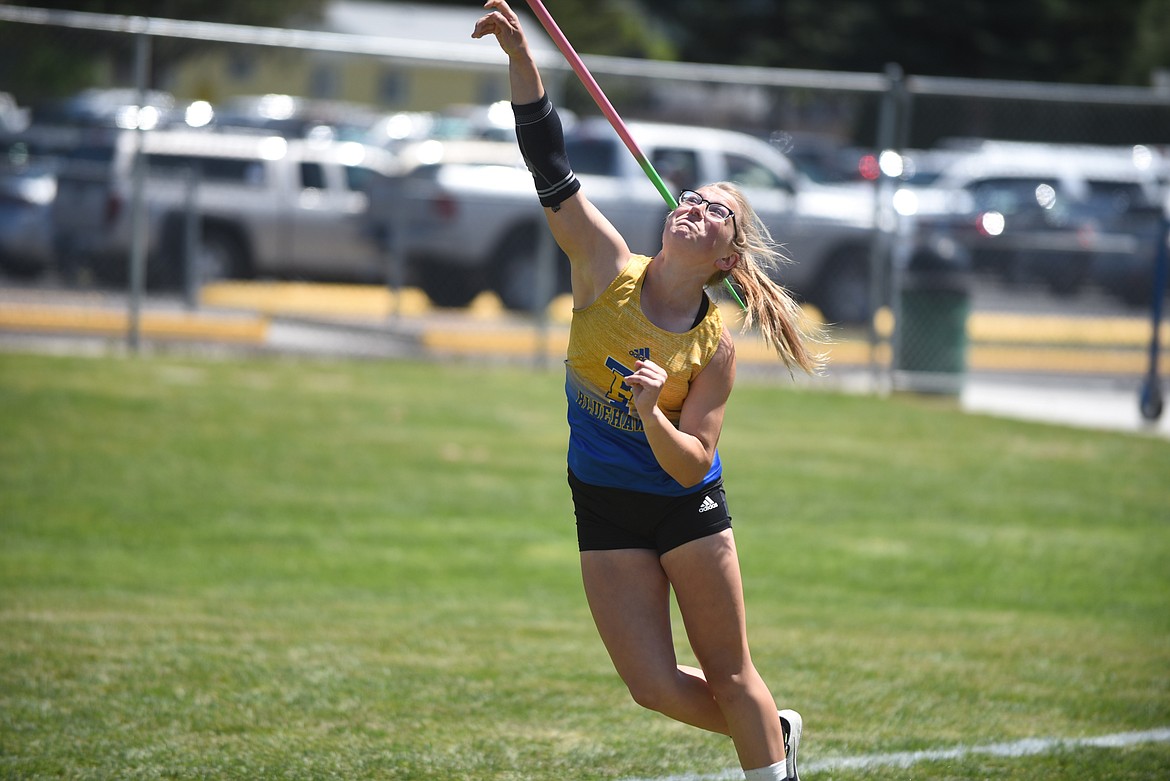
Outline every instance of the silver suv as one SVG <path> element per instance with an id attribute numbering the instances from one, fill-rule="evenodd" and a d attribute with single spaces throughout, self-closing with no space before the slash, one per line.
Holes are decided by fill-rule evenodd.
<path id="1" fill-rule="evenodd" d="M 188 224 L 196 224 L 195 275 L 199 282 L 226 277 L 245 278 L 261 275 L 292 276 L 319 279 L 367 279 L 384 275 L 380 238 L 371 232 L 366 215 L 373 181 L 392 172 L 393 158 L 384 150 L 347 142 L 318 142 L 261 135 L 159 130 L 141 134 L 142 154 L 146 169 L 143 203 L 147 219 L 148 281 L 153 285 L 175 285 L 186 277 L 183 261 Z M 125 132 L 109 143 L 78 147 L 61 168 L 52 220 L 59 265 L 89 267 L 99 281 L 115 283 L 126 279 L 130 253 L 135 150 L 139 139 L 134 132 Z"/>

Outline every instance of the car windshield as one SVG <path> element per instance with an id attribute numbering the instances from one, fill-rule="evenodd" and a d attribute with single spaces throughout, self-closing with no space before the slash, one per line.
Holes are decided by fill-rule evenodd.
<path id="1" fill-rule="evenodd" d="M 1040 207 L 1051 209 L 1057 204 L 1061 191 L 1057 182 L 1049 179 L 1033 178 L 1011 178 L 1006 177 L 981 180 L 967 187 L 972 194 L 977 210 L 992 210 L 1007 214 L 1011 214 Z"/>
<path id="2" fill-rule="evenodd" d="M 615 175 L 617 170 L 615 145 L 611 142 L 603 139 L 566 139 L 566 148 L 568 157 L 572 162 L 572 167 L 575 173 L 580 174 L 605 175 Z"/>
<path id="3" fill-rule="evenodd" d="M 98 145 L 96 146 L 79 146 L 69 151 L 66 156 L 69 160 L 102 163 L 108 163 L 113 160 L 115 149 L 113 145 Z"/>
<path id="4" fill-rule="evenodd" d="M 1094 180 L 1087 181 L 1090 205 L 1107 212 L 1118 213 L 1122 212 L 1146 210 L 1156 206 L 1137 182 L 1125 182 Z"/>
<path id="5" fill-rule="evenodd" d="M 193 155 L 152 153 L 147 155 L 151 175 L 177 177 L 194 174 L 204 181 L 213 181 L 255 184 L 262 184 L 265 170 L 263 164 L 257 161 L 239 158 L 222 158 Z"/>
<path id="6" fill-rule="evenodd" d="M 380 174 L 371 168 L 354 165 L 347 165 L 344 169 L 346 188 L 352 191 L 363 192 L 367 191 L 380 176 Z"/>

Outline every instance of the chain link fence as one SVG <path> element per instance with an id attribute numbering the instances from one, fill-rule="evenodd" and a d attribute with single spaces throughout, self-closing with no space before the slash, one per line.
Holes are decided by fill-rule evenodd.
<path id="1" fill-rule="evenodd" d="M 205 285 L 230 279 L 355 282 L 388 287 L 398 301 L 422 289 L 431 306 L 486 306 L 547 346 L 567 279 L 517 157 L 509 123 L 492 106 L 509 95 L 504 60 L 494 45 L 466 40 L 479 8 L 438 8 L 423 20 L 417 7 L 378 6 L 378 18 L 354 17 L 358 4 L 330 3 L 322 31 L 303 31 L 0 7 L 0 37 L 20 66 L 0 69 L 0 125 L 5 153 L 0 163 L 0 262 L 8 279 L 42 276 L 45 284 L 124 288 L 135 308 L 148 289 L 170 287 L 197 306 Z M 779 275 L 816 315 L 833 323 L 835 370 L 863 369 L 885 385 L 954 392 L 969 371 L 1140 374 L 1145 368 L 1158 252 L 1170 189 L 1170 88 L 1099 87 L 927 78 L 899 73 L 846 74 L 585 57 L 587 63 L 624 119 L 738 131 L 785 154 L 783 170 L 749 154 L 725 154 L 725 168 L 752 186 L 753 201 L 788 214 L 774 232 L 796 261 Z M 534 20 L 529 22 L 548 88 L 569 118 L 587 129 L 596 109 Z M 525 187 L 517 224 L 489 246 L 455 228 L 472 195 L 502 210 L 481 212 L 481 226 L 501 224 L 516 181 Z M 674 186 L 693 186 L 703 164 L 683 140 L 655 145 L 654 165 Z M 631 228 L 636 251 L 653 253 L 663 211 L 659 202 L 657 222 Z M 632 205 L 654 201 L 653 187 L 644 181 L 617 183 Z M 602 165 L 581 142 L 572 161 L 582 176 Z M 416 247 L 427 229 L 447 241 Z"/>
<path id="2" fill-rule="evenodd" d="M 1138 364 L 1150 327 L 1138 328 L 1138 317 L 1149 319 L 1154 291 L 1155 268 L 1167 199 L 1167 93 L 1154 90 L 1063 85 L 988 83 L 949 79 L 909 78 L 904 83 L 896 147 L 903 154 L 889 203 L 899 217 L 910 216 L 908 231 L 930 242 L 954 243 L 961 253 L 963 274 L 942 275 L 913 261 L 894 264 L 902 293 L 897 302 L 902 323 L 895 348 L 895 369 L 915 370 L 934 365 L 952 372 L 962 341 L 973 365 L 1013 370 L 1084 371 L 1097 359 L 1099 368 Z M 1108 353 L 1102 351 L 1104 331 L 1118 334 Z M 1126 339 L 1120 337 L 1126 323 L 1132 326 Z M 949 331 L 957 335 L 946 341 L 939 335 Z"/>

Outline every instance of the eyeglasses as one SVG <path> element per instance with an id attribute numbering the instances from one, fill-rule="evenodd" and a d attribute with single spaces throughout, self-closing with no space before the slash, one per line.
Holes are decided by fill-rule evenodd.
<path id="1" fill-rule="evenodd" d="M 679 205 L 691 207 L 704 206 L 706 215 L 717 222 L 724 222 L 730 217 L 733 223 L 733 227 L 737 232 L 737 225 L 734 212 L 728 207 L 721 203 L 709 201 L 693 190 L 683 190 L 678 198 Z"/>

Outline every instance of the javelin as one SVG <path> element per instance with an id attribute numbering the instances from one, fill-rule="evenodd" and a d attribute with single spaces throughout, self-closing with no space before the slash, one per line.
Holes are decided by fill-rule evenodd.
<path id="1" fill-rule="evenodd" d="M 581 59 L 540 0 L 526 0 L 529 6 L 579 79 L 641 168 L 662 196 L 671 210 L 676 209 L 678 204 L 653 166 L 638 146 L 622 120 Z M 743 309 L 747 309 L 728 278 L 724 278 L 724 284 Z"/>

